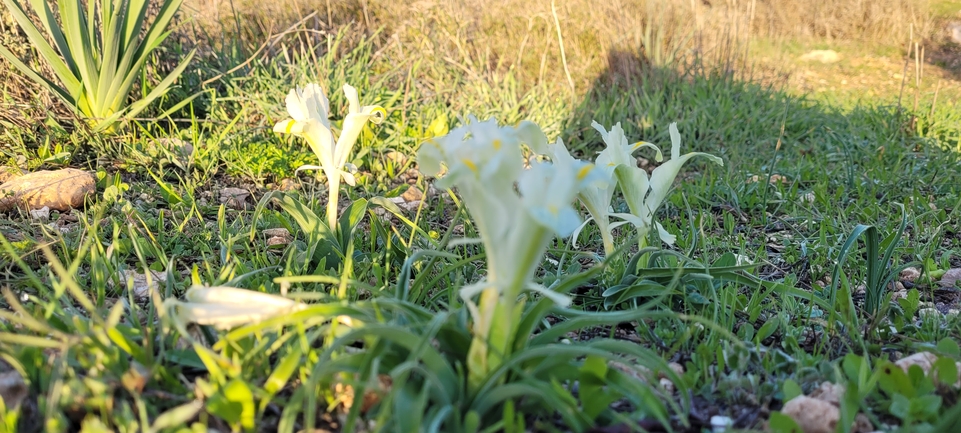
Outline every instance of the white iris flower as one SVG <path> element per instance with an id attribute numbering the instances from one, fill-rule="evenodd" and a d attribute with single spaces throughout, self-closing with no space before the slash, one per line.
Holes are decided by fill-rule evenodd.
<path id="1" fill-rule="evenodd" d="M 443 163 L 447 168 L 447 173 L 436 182 L 439 187 L 456 187 L 478 229 L 488 260 L 487 276 L 485 280 L 461 289 L 461 295 L 470 310 L 473 320 L 474 339 L 468 359 L 471 385 L 478 385 L 489 371 L 497 367 L 513 343 L 512 339 L 523 303 L 518 298 L 524 290 L 534 290 L 563 306 L 571 302 L 568 297 L 533 284 L 532 279 L 548 245 L 555 235 L 568 236 L 580 225 L 581 219 L 572 204 L 579 192 L 592 182 L 603 181 L 602 175 L 592 164 L 570 158 L 550 162 L 532 161 L 530 168 L 525 170 L 521 146 L 525 144 L 536 153 L 544 154 L 548 149 L 547 138 L 536 124 L 526 121 L 515 127 L 499 127 L 494 119 L 482 122 L 470 115 L 468 124 L 451 131 L 448 135 L 425 142 L 417 153 L 420 170 L 427 176 L 439 175 Z M 474 304 L 473 297 L 480 293 L 480 301 Z"/>
<path id="2" fill-rule="evenodd" d="M 286 107 L 291 118 L 279 122 L 273 127 L 274 132 L 290 134 L 304 138 L 319 160 L 320 165 L 306 165 L 299 167 L 297 171 L 305 169 L 322 169 L 327 177 L 329 190 L 328 207 L 328 222 L 331 228 L 336 225 L 339 185 L 342 178 L 348 185 L 355 186 L 355 180 L 351 171 L 355 168 L 347 163 L 350 153 L 363 127 L 368 120 L 376 124 L 381 123 L 386 117 L 386 112 L 381 106 L 360 106 L 358 91 L 347 83 L 343 89 L 349 103 L 349 112 L 345 118 L 340 136 L 335 141 L 329 119 L 329 101 L 318 84 L 310 84 L 303 88 L 292 89 L 286 98 Z"/>

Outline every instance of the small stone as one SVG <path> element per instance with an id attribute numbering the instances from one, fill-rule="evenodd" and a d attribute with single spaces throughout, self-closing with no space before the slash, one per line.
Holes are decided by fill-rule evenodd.
<path id="1" fill-rule="evenodd" d="M 0 373 L 0 397 L 3 401 L 8 411 L 9 410 L 19 405 L 28 395 L 28 388 L 21 374 L 16 370 L 11 368 L 7 371 Z"/>
<path id="2" fill-rule="evenodd" d="M 824 382 L 820 384 L 819 388 L 811 392 L 810 397 L 815 398 L 830 403 L 835 406 L 840 407 L 840 402 L 845 392 L 844 386 L 840 384 L 836 384 L 829 382 Z"/>
<path id="3" fill-rule="evenodd" d="M 401 196 L 405 201 L 410 202 L 419 201 L 423 199 L 424 195 L 422 191 L 415 187 L 411 185 Z"/>
<path id="4" fill-rule="evenodd" d="M 955 268 L 947 271 L 943 274 L 938 284 L 943 287 L 957 287 L 957 283 L 961 278 L 961 268 Z"/>
<path id="5" fill-rule="evenodd" d="M 855 418 L 855 423 L 852 429 L 852 433 L 870 433 L 874 432 L 874 427 L 869 418 L 863 413 L 858 413 Z"/>
<path id="6" fill-rule="evenodd" d="M 952 22 L 947 25 L 947 29 L 950 39 L 953 43 L 961 45 L 961 22 Z"/>
<path id="7" fill-rule="evenodd" d="M 385 154 L 386 158 L 400 165 L 404 164 L 408 161 L 408 157 L 404 154 L 396 151 L 391 150 Z"/>
<path id="8" fill-rule="evenodd" d="M 220 196 L 220 203 L 223 204 L 232 209 L 238 210 L 242 210 L 246 209 L 247 205 L 246 199 L 250 196 L 250 192 L 244 189 L 238 188 L 222 188 Z"/>
<path id="9" fill-rule="evenodd" d="M 900 277 L 901 281 L 914 282 L 919 278 L 921 274 L 920 270 L 914 267 L 909 267 L 904 269 L 900 273 Z"/>
<path id="10" fill-rule="evenodd" d="M 835 428 L 840 419 L 840 415 L 839 408 L 826 401 L 806 396 L 798 396 L 785 404 L 781 411 L 781 413 L 790 417 L 795 421 L 804 433 L 831 433 L 835 432 Z"/>
<path id="11" fill-rule="evenodd" d="M 274 236 L 269 238 L 268 238 L 266 242 L 266 246 L 269 247 L 281 245 L 286 245 L 290 243 L 290 239 L 286 237 L 280 236 Z"/>
<path id="12" fill-rule="evenodd" d="M 675 386 L 673 382 L 666 378 L 660 378 L 659 382 L 661 386 L 669 395 L 673 395 L 675 390 Z"/>
<path id="13" fill-rule="evenodd" d="M 299 189 L 301 185 L 300 182 L 295 179 L 291 178 L 285 178 L 280 180 L 277 184 L 272 184 L 268 186 L 270 189 L 282 191 L 291 191 Z"/>
<path id="14" fill-rule="evenodd" d="M 906 373 L 912 365 L 916 365 L 927 375 L 932 368 L 934 364 L 938 359 L 938 356 L 933 353 L 924 351 L 901 359 L 894 363 Z M 955 384 L 955 387 L 961 387 L 961 377 Z M 956 366 L 959 371 L 961 371 L 961 362 L 956 362 Z"/>
<path id="15" fill-rule="evenodd" d="M 18 206 L 22 206 L 28 209 L 40 209 L 45 206 L 52 210 L 65 211 L 82 206 L 87 196 L 93 194 L 96 188 L 96 181 L 93 175 L 85 171 L 70 168 L 52 171 L 39 171 L 9 180 L 0 186 L 0 212 L 9 210 Z"/>
<path id="16" fill-rule="evenodd" d="M 733 419 L 726 416 L 716 415 L 711 417 L 710 421 L 712 429 L 712 433 L 723 433 L 729 428 L 733 426 Z"/>
<path id="17" fill-rule="evenodd" d="M 798 60 L 805 61 L 814 61 L 826 64 L 835 63 L 840 61 L 840 55 L 836 52 L 832 50 L 813 50 L 801 56 Z"/>
<path id="18" fill-rule="evenodd" d="M 166 273 L 150 270 L 151 281 L 148 283 L 146 274 L 140 273 L 134 270 L 123 270 L 118 273 L 121 283 L 124 288 L 129 288 L 128 281 L 132 280 L 133 285 L 131 289 L 135 299 L 140 300 L 148 299 L 152 294 L 152 292 L 159 290 L 159 283 L 166 283 Z"/>
<path id="19" fill-rule="evenodd" d="M 50 208 L 47 206 L 41 207 L 43 208 L 29 210 L 29 214 L 31 219 L 40 220 L 44 220 L 49 219 L 50 215 Z"/>
<path id="20" fill-rule="evenodd" d="M 392 202 L 398 206 L 398 207 L 407 211 L 413 211 L 417 209 L 420 205 L 421 201 L 408 201 L 403 197 L 394 197 L 387 199 Z"/>
<path id="21" fill-rule="evenodd" d="M 276 228 L 266 229 L 261 232 L 266 236 L 271 237 L 279 237 L 292 239 L 290 232 L 285 228 Z"/>

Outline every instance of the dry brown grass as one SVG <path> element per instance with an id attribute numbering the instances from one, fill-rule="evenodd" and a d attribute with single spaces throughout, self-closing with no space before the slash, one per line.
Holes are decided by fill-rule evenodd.
<path id="1" fill-rule="evenodd" d="M 753 2 L 755 9 L 752 21 L 752 31 L 761 36 L 783 38 L 814 38 L 826 40 L 856 40 L 880 42 L 895 45 L 904 43 L 912 31 L 916 40 L 930 38 L 935 32 L 930 0 L 856 0 L 834 1 L 806 0 L 763 0 Z"/>
<path id="2" fill-rule="evenodd" d="M 936 33 L 928 0 L 858 0 L 827 2 L 819 0 L 600 0 L 560 0 L 555 3 L 568 67 L 579 90 L 605 69 L 635 70 L 636 65 L 617 65 L 624 56 L 610 56 L 611 51 L 636 53 L 647 62 L 659 63 L 671 59 L 670 52 L 683 47 L 680 54 L 705 54 L 723 47 L 726 56 L 751 37 L 799 40 L 859 40 L 902 46 L 912 32 L 916 41 Z M 325 32 L 350 22 L 368 34 L 381 27 L 380 43 L 390 45 L 396 55 L 428 57 L 479 73 L 514 71 L 527 85 L 547 81 L 567 87 L 550 0 L 423 0 L 380 2 L 365 0 L 286 0 L 278 2 L 243 0 L 187 0 L 185 5 L 200 27 L 233 35 L 240 34 L 246 41 L 262 41 L 267 34 L 285 29 L 311 13 L 316 13 L 304 27 Z"/>
<path id="3" fill-rule="evenodd" d="M 726 63 L 746 52 L 746 42 L 752 38 L 824 40 L 855 39 L 902 46 L 912 30 L 916 41 L 932 35 L 935 31 L 928 0 L 852 0 L 828 2 L 815 0 L 556 0 L 556 18 L 563 36 L 559 39 L 551 0 L 405 0 L 389 1 L 357 0 L 186 0 L 182 12 L 186 26 L 181 29 L 179 41 L 198 43 L 208 56 L 219 56 L 226 46 L 240 40 L 250 56 L 272 35 L 275 43 L 267 56 L 325 44 L 329 36 L 350 23 L 354 37 L 375 34 L 380 55 L 399 60 L 422 57 L 426 62 L 465 72 L 468 77 L 502 76 L 509 71 L 526 87 L 544 84 L 569 93 L 565 61 L 577 95 L 587 90 L 602 72 L 611 78 L 636 76 L 647 64 L 676 67 L 692 55 Z M 0 75 L 8 96 L 18 100 L 29 99 L 23 90 L 37 88 L 14 77 L 6 64 L 0 60 Z M 16 28 L 5 23 L 0 29 L 5 42 L 17 33 Z M 562 60 L 560 43 L 566 56 Z"/>

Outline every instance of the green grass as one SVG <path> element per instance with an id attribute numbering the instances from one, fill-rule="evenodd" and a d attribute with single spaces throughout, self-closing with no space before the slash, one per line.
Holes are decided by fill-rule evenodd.
<path id="1" fill-rule="evenodd" d="M 469 431 L 474 424 L 510 431 L 586 430 L 590 425 L 659 420 L 658 404 L 686 415 L 672 422 L 679 431 L 698 431 L 693 413 L 716 412 L 738 418 L 737 427 L 759 432 L 766 417 L 738 415 L 780 408 L 786 397 L 830 381 L 845 382 L 855 395 L 842 403 L 843 416 L 862 410 L 879 429 L 882 423 L 914 432 L 948 418 L 959 394 L 917 375 L 865 381 L 899 356 L 929 349 L 958 359 L 959 316 L 916 314 L 924 301 L 959 305 L 930 281 L 928 273 L 961 267 L 959 136 L 961 113 L 942 104 L 932 112 L 864 102 L 843 108 L 746 81 L 705 66 L 686 73 L 648 69 L 634 81 L 603 73 L 576 103 L 550 86 L 521 83 L 510 74 L 460 67 L 439 59 L 383 57 L 372 42 L 340 36 L 331 40 L 339 48 L 308 47 L 251 63 L 217 81 L 178 115 L 183 121 L 142 121 L 121 137 L 90 136 L 81 129 L 6 130 L 1 158 L 35 169 L 70 165 L 98 172 L 97 194 L 85 209 L 38 223 L 13 211 L 0 221 L 0 286 L 4 289 L 0 355 L 24 377 L 31 394 L 18 408 L 2 408 L 3 424 L 27 430 L 66 431 L 111 429 L 299 431 L 309 424 L 351 431 L 363 424 L 391 430 Z M 545 286 L 557 282 L 577 295 L 572 309 L 531 308 L 532 359 L 518 359 L 509 374 L 548 397 L 511 399 L 504 395 L 437 397 L 461 372 L 468 317 L 456 290 L 483 277 L 484 252 L 478 245 L 447 246 L 453 237 L 477 235 L 456 194 L 440 191 L 414 210 L 381 220 L 377 197 L 397 197 L 408 188 L 400 176 L 417 167 L 413 156 L 421 142 L 459 125 L 467 113 L 509 124 L 530 119 L 588 159 L 602 146 L 590 123 L 623 125 L 630 139 L 668 145 L 667 124 L 677 121 L 684 148 L 720 155 L 725 166 L 696 162 L 686 167 L 658 218 L 678 239 L 673 254 L 658 252 L 634 263 L 635 250 L 599 263 L 600 239 L 590 224 L 574 249 L 569 240 L 556 240 L 537 276 Z M 310 252 L 312 239 L 291 213 L 269 202 L 257 213 L 253 206 L 284 178 L 297 177 L 303 186 L 295 196 L 320 216 L 325 205 L 324 186 L 310 173 L 293 170 L 315 158 L 303 143 L 270 131 L 285 116 L 283 98 L 291 87 L 317 81 L 329 92 L 335 127 L 343 119 L 343 83 L 358 87 L 363 103 L 385 106 L 389 115 L 384 124 L 367 126 L 354 153 L 359 185 L 341 193 L 371 203 L 357 229 L 347 235 L 354 250 L 338 263 L 321 263 Z M 271 293 L 284 291 L 313 303 L 308 311 L 227 332 L 194 326 L 186 336 L 170 320 L 160 300 L 178 296 L 193 284 L 228 285 Z M 576 371 L 551 365 L 564 340 L 609 353 L 632 353 L 637 361 L 677 362 L 686 368 L 671 394 L 615 387 L 625 373 L 586 362 Z M 871 270 L 883 272 L 917 260 L 927 270 L 906 300 L 884 302 L 879 313 L 867 316 L 857 288 Z M 859 224 L 875 226 L 882 237 L 896 233 L 893 259 L 875 270 L 858 244 L 844 244 Z M 607 379 L 600 394 L 626 400 L 618 411 L 594 408 L 553 377 L 580 377 L 583 391 L 590 373 Z M 336 384 L 352 384 L 358 400 L 382 373 L 393 380 L 369 412 L 336 408 Z M 137 300 L 117 272 L 151 269 L 167 277 L 154 298 Z M 254 191 L 249 210 L 233 210 L 218 203 L 224 186 L 240 186 Z M 183 96 L 223 68 L 211 59 L 188 68 Z M 189 140 L 196 150 L 187 160 L 159 149 L 152 140 L 161 137 Z M 268 247 L 263 229 L 286 227 L 296 240 L 285 246 Z M 891 404 L 899 398 L 927 408 L 908 413 Z M 337 327 L 337 315 L 366 324 L 353 330 Z M 573 407 L 600 411 L 595 419 L 564 410 Z M 635 245 L 628 230 L 619 231 L 617 245 Z M 430 180 L 414 175 L 414 185 L 426 192 Z M 847 257 L 834 281 L 828 282 L 841 255 Z M 900 235 L 900 204 L 904 204 L 907 226 Z M 764 182 L 775 173 L 786 177 L 784 184 Z M 175 105 L 178 92 L 162 104 Z"/>

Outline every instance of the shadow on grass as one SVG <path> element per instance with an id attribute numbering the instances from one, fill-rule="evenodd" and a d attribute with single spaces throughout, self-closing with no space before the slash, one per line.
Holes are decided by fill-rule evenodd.
<path id="1" fill-rule="evenodd" d="M 895 106 L 860 106 L 845 110 L 785 93 L 771 86 L 742 80 L 720 68 L 711 68 L 696 60 L 683 72 L 654 66 L 631 52 L 611 50 L 606 70 L 595 79 L 585 98 L 572 114 L 563 134 L 572 149 L 582 152 L 582 157 L 593 159 L 593 153 L 603 147 L 599 133 L 590 126 L 593 120 L 608 128 L 619 121 L 630 140 L 642 140 L 656 143 L 667 153 L 670 148 L 668 125 L 676 121 L 682 137 L 681 153 L 702 150 L 724 158 L 725 168 L 708 167 L 703 161 L 691 160 L 700 170 L 727 170 L 731 175 L 781 173 L 802 181 L 825 176 L 842 180 L 851 186 L 868 181 L 922 181 L 926 175 L 944 165 L 930 166 L 929 161 L 947 161 L 958 156 L 942 149 L 957 147 L 961 115 L 950 111 L 937 112 L 932 116 L 898 110 Z"/>

